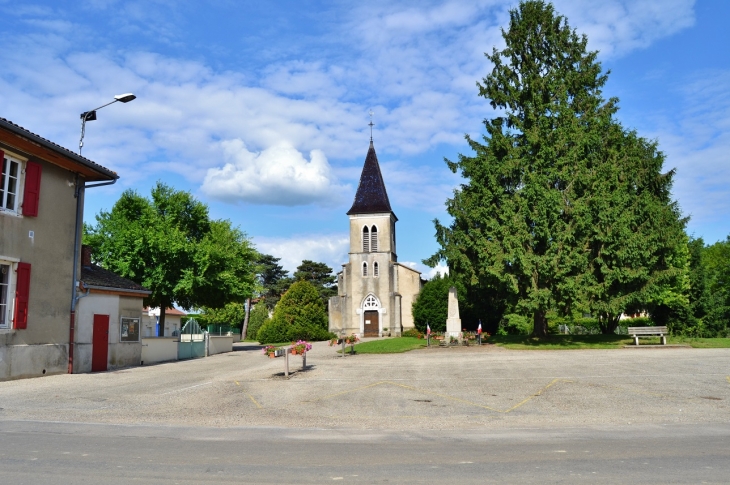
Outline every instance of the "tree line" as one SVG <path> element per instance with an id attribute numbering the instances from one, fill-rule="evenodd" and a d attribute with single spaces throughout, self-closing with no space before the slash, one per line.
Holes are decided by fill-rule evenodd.
<path id="1" fill-rule="evenodd" d="M 109 211 L 102 211 L 96 215 L 96 225 L 84 225 L 84 243 L 92 247 L 93 262 L 119 275 L 141 284 L 152 292 L 144 301 L 145 305 L 163 308 L 178 307 L 201 310 L 197 317 L 203 325 L 228 325 L 240 328 L 245 339 L 253 300 L 257 302 L 253 312 L 254 321 L 249 335 L 254 336 L 277 305 L 290 288 L 297 288 L 288 298 L 289 306 L 298 305 L 306 310 L 296 316 L 309 320 L 309 324 L 299 326 L 301 338 L 317 336 L 328 339 L 326 307 L 328 297 L 337 294 L 336 278 L 326 264 L 308 260 L 302 262 L 292 276 L 279 264 L 280 259 L 257 251 L 248 236 L 226 219 L 210 219 L 208 207 L 189 192 L 177 190 L 159 181 L 148 198 L 127 189 Z M 159 331 L 164 331 L 165 312 L 161 311 Z M 280 319 L 292 322 L 285 311 Z M 292 338 L 299 338 L 294 331 Z"/>

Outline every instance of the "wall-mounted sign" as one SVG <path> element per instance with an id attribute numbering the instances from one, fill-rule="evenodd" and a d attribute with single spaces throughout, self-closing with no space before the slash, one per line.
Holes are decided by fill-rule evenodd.
<path id="1" fill-rule="evenodd" d="M 139 341 L 140 335 L 140 319 L 136 318 L 122 317 L 121 320 L 120 329 L 121 333 L 120 337 L 120 341 L 125 342 L 134 342 Z"/>

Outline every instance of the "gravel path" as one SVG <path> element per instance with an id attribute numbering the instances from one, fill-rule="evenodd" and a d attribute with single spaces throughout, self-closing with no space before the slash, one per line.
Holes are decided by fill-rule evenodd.
<path id="1" fill-rule="evenodd" d="M 639 349 L 548 351 L 510 351 L 493 346 L 425 349 L 401 354 L 340 356 L 324 342 L 315 344 L 307 359 L 308 369 L 302 370 L 300 356 L 290 356 L 291 378 L 283 378 L 284 358 L 267 359 L 255 345 L 237 344 L 234 352 L 200 359 L 93 374 L 62 375 L 0 383 L 0 420 L 34 420 L 96 423 L 186 425 L 210 427 L 258 426 L 263 427 L 344 428 L 384 430 L 528 428 L 685 423 L 729 423 L 730 411 L 730 349 L 643 348 Z"/>

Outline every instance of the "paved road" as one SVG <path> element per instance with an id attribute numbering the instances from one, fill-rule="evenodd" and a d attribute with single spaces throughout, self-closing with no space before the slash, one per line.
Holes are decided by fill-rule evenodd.
<path id="1" fill-rule="evenodd" d="M 703 483 L 726 484 L 730 475 L 730 426 L 652 426 L 549 430 L 522 429 L 516 430 L 447 432 L 441 431 L 415 432 L 228 428 L 224 429 L 148 426 L 90 425 L 59 423 L 2 421 L 0 425 L 0 470 L 3 485 L 102 484 L 109 485 L 132 483 L 157 484 L 282 483 L 407 483 L 522 483 L 526 484 L 573 483 L 615 483 L 630 484 Z"/>
<path id="2" fill-rule="evenodd" d="M 507 351 L 499 348 L 431 349 L 395 355 L 363 355 L 341 358 L 325 344 L 317 344 L 308 357 L 309 368 L 283 379 L 283 359 L 268 359 L 250 346 L 238 346 L 239 351 L 203 359 L 94 374 L 54 376 L 0 383 L 0 483 L 142 483 L 270 483 L 293 479 L 304 484 L 337 481 L 415 483 L 496 481 L 509 483 L 596 482 L 617 483 L 727 483 L 730 434 L 730 351 L 726 349 L 638 349 L 579 351 Z M 301 358 L 293 357 L 292 369 L 301 365 Z"/>

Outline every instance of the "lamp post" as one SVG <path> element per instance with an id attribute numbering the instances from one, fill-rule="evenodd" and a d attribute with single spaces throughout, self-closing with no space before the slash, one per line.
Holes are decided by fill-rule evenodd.
<path id="1" fill-rule="evenodd" d="M 92 110 L 81 113 L 80 117 L 82 121 L 81 124 L 81 132 L 79 144 L 79 154 L 80 156 L 82 151 L 83 145 L 83 140 L 85 133 L 85 122 L 90 121 L 96 120 L 96 111 L 102 108 L 110 105 L 114 103 L 119 102 L 126 103 L 137 98 L 133 93 L 126 93 L 122 94 L 114 96 L 114 100 L 108 103 L 96 108 Z"/>
<path id="2" fill-rule="evenodd" d="M 68 359 L 68 373 L 72 375 L 74 366 L 75 327 L 76 315 L 76 306 L 79 299 L 86 295 L 78 295 L 77 293 L 79 262 L 79 252 L 81 237 L 81 233 L 83 210 L 83 204 L 86 188 L 91 188 L 106 185 L 110 185 L 115 183 L 118 177 L 111 180 L 98 183 L 89 186 L 81 176 L 77 173 L 75 179 L 75 188 L 74 195 L 76 199 L 76 212 L 74 234 L 74 247 L 70 312 L 69 342 Z M 127 93 L 114 96 L 114 100 L 90 111 L 85 112 L 80 115 L 82 121 L 81 126 L 81 134 L 79 144 L 79 157 L 81 155 L 85 130 L 85 123 L 88 121 L 96 120 L 96 111 L 116 102 L 126 103 L 135 99 L 135 95 L 131 93 Z"/>

